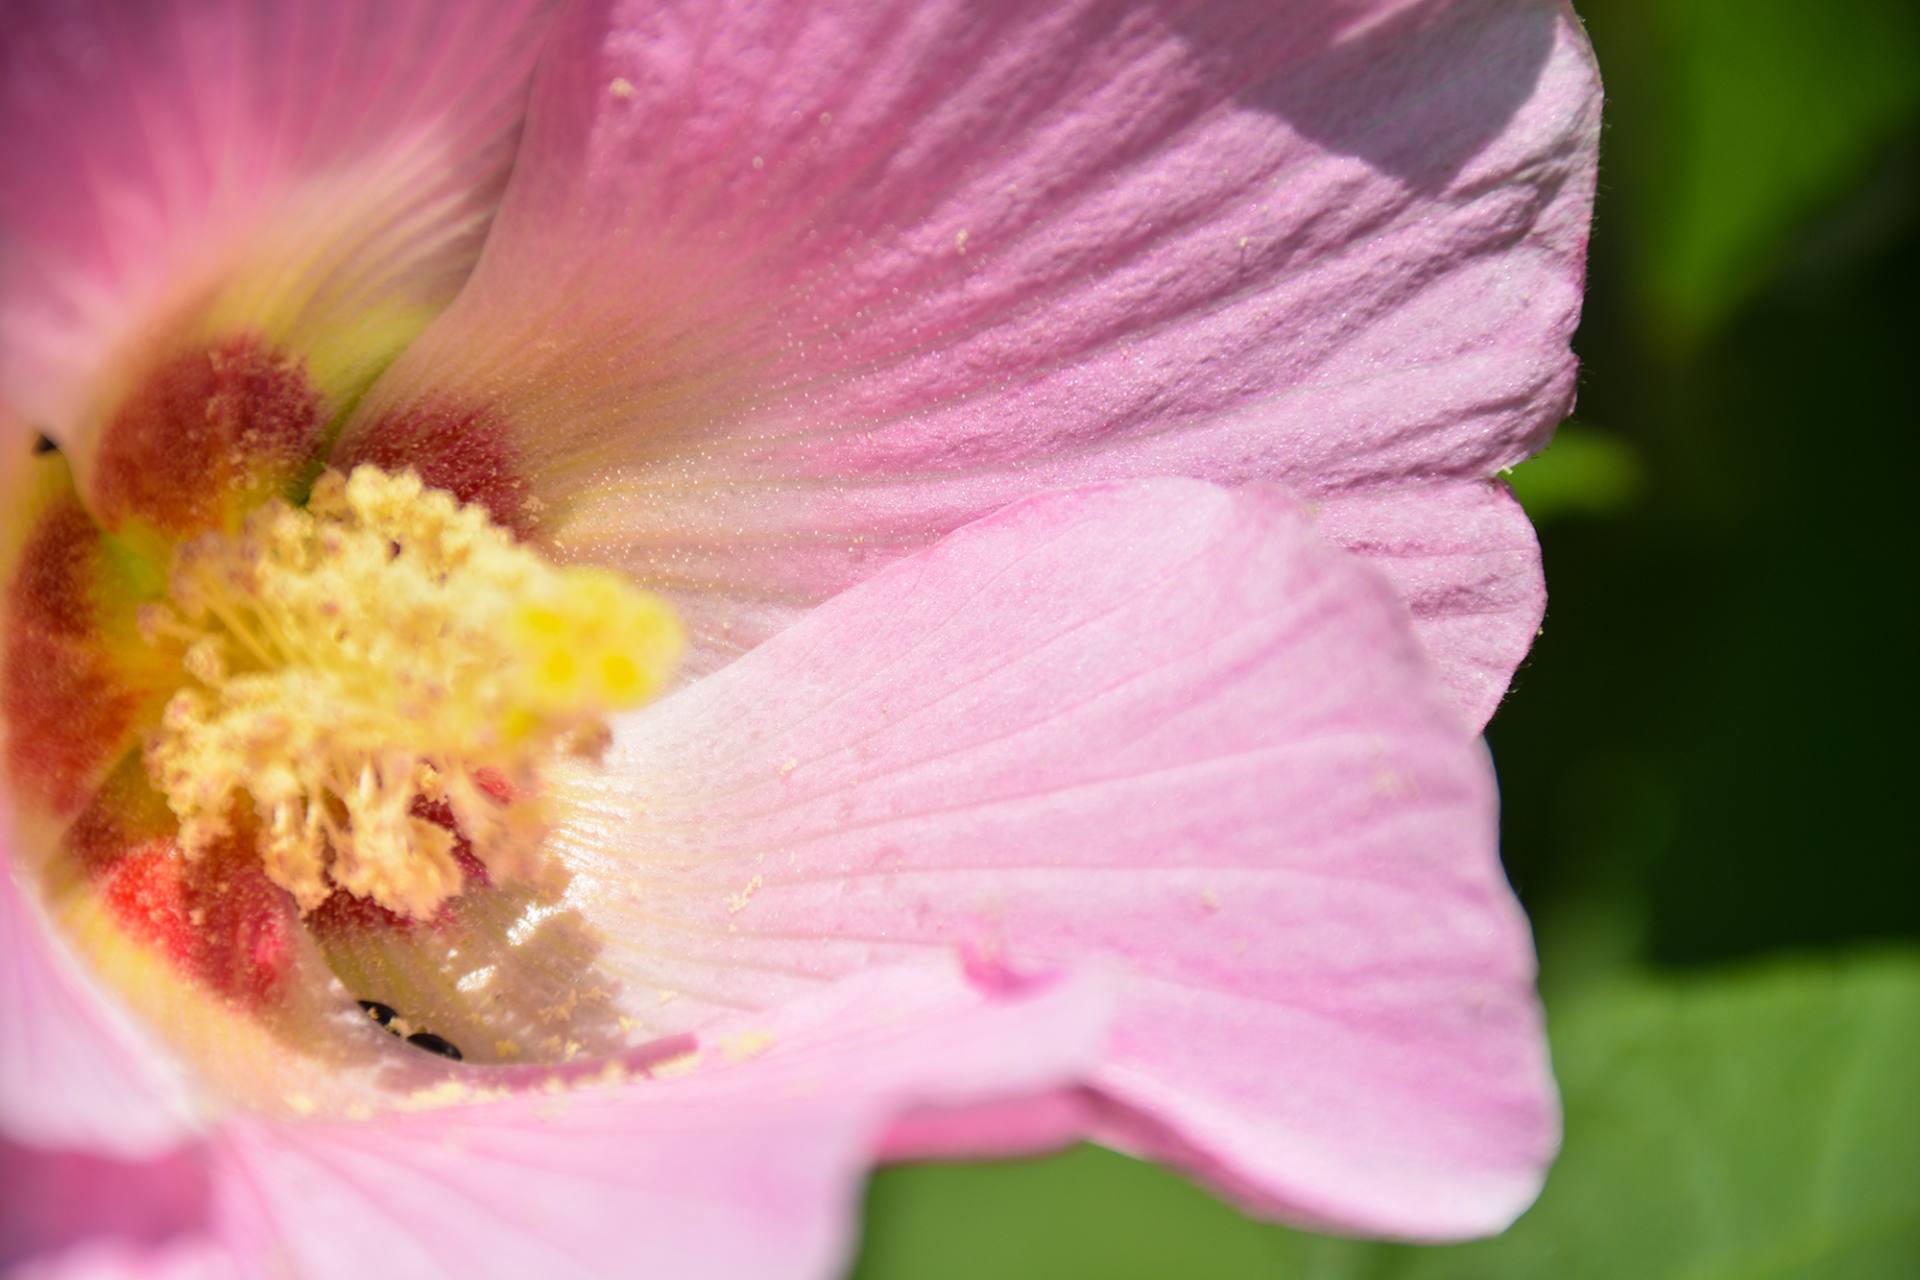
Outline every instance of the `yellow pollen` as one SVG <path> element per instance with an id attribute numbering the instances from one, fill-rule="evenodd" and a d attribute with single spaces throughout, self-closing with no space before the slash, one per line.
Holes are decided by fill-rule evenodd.
<path id="1" fill-rule="evenodd" d="M 424 486 L 411 470 L 395 476 L 364 465 L 347 476 L 324 473 L 304 510 L 276 500 L 251 513 L 236 534 L 210 533 L 177 549 L 170 572 L 168 603 L 146 606 L 140 622 L 149 642 L 178 647 L 188 681 L 171 699 L 144 755 L 150 776 L 180 821 L 181 846 L 194 858 L 232 834 L 242 794 L 251 799 L 266 873 L 310 912 L 338 887 L 412 917 L 428 917 L 463 887 L 452 832 L 412 813 L 417 797 L 444 802 L 491 876 L 509 880 L 529 873 L 548 826 L 539 783 L 542 764 L 562 754 L 594 755 L 607 741 L 606 714 L 642 703 L 658 692 L 684 645 L 679 623 L 665 604 L 607 569 L 552 565 L 491 521 L 485 510 Z"/>

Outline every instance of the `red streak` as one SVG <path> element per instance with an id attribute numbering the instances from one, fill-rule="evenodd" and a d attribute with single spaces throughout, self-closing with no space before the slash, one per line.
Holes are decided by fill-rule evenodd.
<path id="1" fill-rule="evenodd" d="M 300 926 L 291 896 L 267 879 L 246 829 L 189 861 L 171 833 L 172 819 L 132 765 L 109 780 L 69 832 L 65 847 L 101 893 L 115 917 L 132 937 L 159 950 L 184 974 L 219 995 L 251 1007 L 271 1002 L 281 994 L 292 964 L 294 931 Z"/>
<path id="2" fill-rule="evenodd" d="M 71 813 L 83 802 L 94 773 L 123 740 L 141 696 L 122 679 L 97 635 L 97 608 L 92 590 L 100 567 L 99 534 L 77 500 L 69 497 L 46 509 L 25 541 L 14 580 L 8 589 L 4 685 L 0 689 L 0 709 L 8 726 L 6 770 L 13 789 L 59 813 Z"/>
<path id="3" fill-rule="evenodd" d="M 412 467 L 428 487 L 443 489 L 463 503 L 481 503 L 496 522 L 524 540 L 532 535 L 538 519 L 529 501 L 533 491 L 508 433 L 492 409 L 428 403 L 384 415 L 363 434 L 345 445 L 332 464 L 345 471 L 358 464 L 370 464 L 393 473 Z"/>

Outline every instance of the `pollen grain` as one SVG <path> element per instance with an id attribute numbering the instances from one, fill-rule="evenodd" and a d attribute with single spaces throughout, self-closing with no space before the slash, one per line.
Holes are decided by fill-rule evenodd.
<path id="1" fill-rule="evenodd" d="M 178 548 L 170 570 L 168 600 L 145 608 L 140 623 L 148 641 L 177 651 L 186 677 L 145 746 L 148 773 L 180 821 L 180 842 L 194 858 L 234 831 L 250 799 L 265 871 L 308 912 L 341 888 L 408 917 L 428 918 L 463 887 L 452 833 L 414 812 L 418 797 L 443 802 L 491 876 L 510 879 L 531 871 L 549 821 L 539 790 L 541 765 L 563 754 L 594 754 L 607 742 L 607 714 L 642 703 L 659 691 L 683 645 L 679 624 L 665 604 L 605 568 L 554 565 L 492 521 L 484 509 L 423 486 L 416 474 L 364 467 L 321 475 L 305 508 L 274 499 L 251 513 L 234 533 L 209 533 Z"/>

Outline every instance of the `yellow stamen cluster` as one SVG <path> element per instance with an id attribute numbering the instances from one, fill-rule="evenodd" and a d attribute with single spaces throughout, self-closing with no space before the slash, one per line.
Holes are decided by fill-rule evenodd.
<path id="1" fill-rule="evenodd" d="M 667 606 L 606 569 L 551 564 L 491 521 L 484 510 L 425 487 L 411 471 L 396 476 L 366 466 L 321 476 L 305 509 L 275 500 L 251 514 L 235 534 L 206 534 L 175 552 L 167 604 L 148 605 L 140 621 L 150 642 L 179 646 L 190 682 L 175 693 L 145 751 L 149 774 L 181 822 L 181 844 L 192 858 L 232 834 L 241 792 L 252 799 L 266 872 L 309 912 L 338 887 L 413 917 L 428 917 L 463 886 L 450 831 L 412 813 L 417 796 L 444 802 L 491 876 L 508 879 L 528 873 L 547 826 L 538 786 L 540 765 L 559 754 L 596 754 L 606 740 L 606 713 L 639 704 L 657 692 L 681 650 L 682 632 Z"/>

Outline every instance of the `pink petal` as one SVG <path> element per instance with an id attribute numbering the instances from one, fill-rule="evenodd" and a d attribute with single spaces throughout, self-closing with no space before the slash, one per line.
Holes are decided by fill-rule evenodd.
<path id="1" fill-rule="evenodd" d="M 1054 966 L 1113 965 L 1124 975 L 1119 1033 L 1097 1084 L 1096 1133 L 1184 1162 L 1261 1213 L 1358 1230 L 1438 1239 L 1499 1229 L 1530 1201 L 1556 1143 L 1557 1120 L 1534 994 L 1531 940 L 1496 858 L 1494 784 L 1482 749 L 1459 734 L 1389 590 L 1355 560 L 1324 545 L 1280 492 L 1169 480 L 1034 499 L 970 526 L 822 607 L 754 652 L 621 726 L 607 777 L 584 773 L 563 783 L 561 847 L 579 878 L 608 886 L 588 909 L 609 941 L 600 961 L 627 987 L 679 993 L 648 1018 L 663 1035 L 742 1006 L 776 1008 L 823 980 L 963 945 L 982 974 L 1017 975 Z M 1059 1098 L 992 1116 L 992 1136 L 1022 1145 L 1076 1122 Z M 897 1136 L 895 1151 L 964 1148 L 960 1134 Z"/>
<path id="2" fill-rule="evenodd" d="M 161 1050 L 84 978 L 15 880 L 13 870 L 0 859 L 0 1028 L 0 1140 L 45 1147 L 79 1147 L 142 1158 L 163 1151 L 192 1131 L 192 1120 L 184 1087 Z"/>
<path id="3" fill-rule="evenodd" d="M 1490 718 L 1539 629 L 1546 603 L 1538 543 L 1527 516 L 1501 480 L 1447 482 L 1430 486 L 1330 495 L 1316 504 L 1316 523 L 1323 535 L 1363 555 L 1383 572 L 1412 610 L 1416 634 L 1435 663 L 1446 696 L 1472 726 L 1481 726 Z"/>
<path id="4" fill-rule="evenodd" d="M 272 322 L 277 340 L 327 312 L 336 326 L 365 326 L 350 341 L 380 347 L 379 328 L 403 325 L 400 313 L 443 304 L 469 269 L 506 172 L 539 37 L 539 0 L 513 0 L 477 7 L 448 0 L 318 0 L 233 4 L 204 0 L 27 0 L 9 6 L 0 64 L 0 395 L 37 426 L 66 441 L 86 413 L 98 413 L 138 334 L 223 286 L 235 264 L 251 272 L 248 298 L 223 303 L 225 323 Z"/>
<path id="5" fill-rule="evenodd" d="M 1098 1052 L 1111 1004 L 1100 984 L 1062 982 L 1012 1000 L 983 993 L 964 983 L 949 962 L 863 975 L 793 1007 L 715 1030 L 706 1062 L 688 1075 L 642 1080 L 612 1089 L 526 1096 L 354 1123 L 287 1125 L 238 1122 L 224 1134 L 220 1159 L 226 1206 L 225 1240 L 254 1272 L 271 1259 L 311 1280 L 379 1275 L 632 1275 L 760 1280 L 838 1275 L 848 1261 L 863 1175 L 887 1118 L 911 1106 L 1046 1089 L 1088 1068 Z"/>
<path id="6" fill-rule="evenodd" d="M 832 2 L 762 7 L 629 0 L 608 32 L 590 15 L 564 30 L 538 88 L 525 148 L 487 256 L 457 306 L 396 367 L 349 428 L 345 457 L 426 454 L 448 479 L 503 501 L 578 555 L 616 559 L 681 595 L 710 663 L 749 646 L 809 605 L 1006 499 L 1052 487 L 1149 474 L 1278 479 L 1311 496 L 1484 478 L 1533 452 L 1569 405 L 1597 126 L 1597 84 L 1583 32 L 1559 2 L 1095 4 Z M 1461 629 L 1437 652 L 1483 718 L 1485 670 L 1509 670 L 1532 628 L 1518 612 Z M 1508 594 L 1538 593 L 1536 566 L 1514 562 Z"/>
<path id="7" fill-rule="evenodd" d="M 116 1244 L 90 1245 L 31 1260 L 8 1274 L 10 1280 L 246 1280 L 236 1269 L 232 1257 L 209 1241 L 200 1240 L 182 1243 L 171 1241 L 157 1248 Z"/>
<path id="8" fill-rule="evenodd" d="M 165 1155 L 128 1160 L 89 1153 L 24 1147 L 0 1137 L 0 1184 L 7 1192 L 0 1200 L 0 1271 L 8 1276 L 29 1275 L 85 1276 L 201 1274 L 189 1269 L 167 1270 L 176 1255 L 197 1253 L 211 1214 L 210 1185 L 200 1147 L 189 1144 Z"/>

